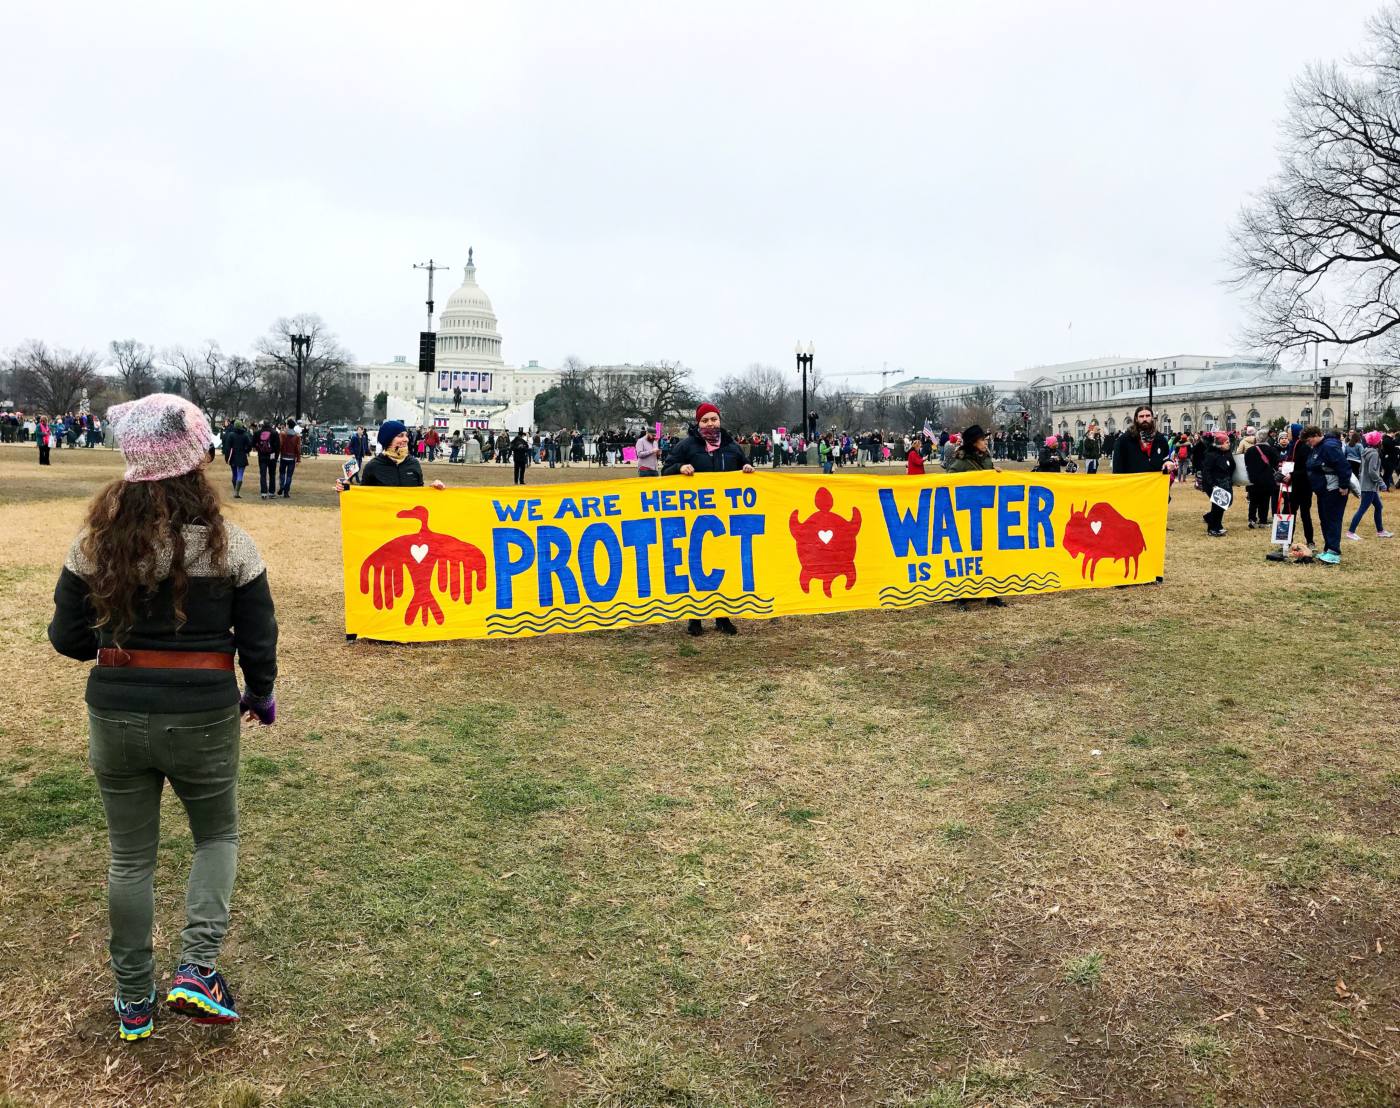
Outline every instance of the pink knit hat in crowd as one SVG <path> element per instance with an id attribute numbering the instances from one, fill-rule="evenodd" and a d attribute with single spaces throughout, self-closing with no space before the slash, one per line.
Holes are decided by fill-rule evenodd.
<path id="1" fill-rule="evenodd" d="M 1373 430 L 1366 433 L 1363 437 L 1364 443 L 1369 447 L 1376 447 L 1380 445 L 1383 439 L 1383 434 L 1377 430 Z"/>
<path id="2" fill-rule="evenodd" d="M 156 481 L 186 474 L 197 468 L 208 455 L 212 440 L 210 425 L 202 412 L 188 401 L 175 395 L 159 393 L 108 408 L 107 416 L 127 464 L 123 479 L 128 482 Z"/>

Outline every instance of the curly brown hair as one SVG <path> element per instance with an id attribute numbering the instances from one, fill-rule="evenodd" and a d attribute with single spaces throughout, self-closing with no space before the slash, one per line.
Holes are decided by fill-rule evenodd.
<path id="1" fill-rule="evenodd" d="M 217 577 L 227 572 L 227 538 L 218 496 L 200 468 L 179 476 L 156 481 L 141 482 L 113 481 L 99 491 L 89 506 L 81 553 L 92 570 L 87 579 L 90 600 L 96 613 L 95 627 L 108 627 L 116 641 L 133 626 L 138 599 L 155 591 L 164 578 L 165 554 L 168 558 L 176 624 L 181 625 L 187 620 L 184 608 L 188 584 L 183 526 L 201 525 L 207 528 L 206 550 Z"/>

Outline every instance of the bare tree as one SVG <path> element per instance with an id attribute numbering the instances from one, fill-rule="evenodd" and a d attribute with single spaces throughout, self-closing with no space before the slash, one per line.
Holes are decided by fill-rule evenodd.
<path id="1" fill-rule="evenodd" d="M 1280 171 L 1244 208 L 1232 233 L 1233 284 L 1248 295 L 1252 319 L 1247 338 L 1256 349 L 1275 356 L 1316 343 L 1375 349 L 1393 356 L 1400 347 L 1400 145 L 1400 6 L 1393 2 L 1369 21 L 1367 47 L 1343 67 L 1335 63 L 1311 65 L 1290 91 Z"/>
<path id="2" fill-rule="evenodd" d="M 109 347 L 112 363 L 117 372 L 123 397 L 128 400 L 137 399 L 155 391 L 157 386 L 154 368 L 154 352 L 149 346 L 134 339 L 112 340 Z"/>
<path id="3" fill-rule="evenodd" d="M 175 345 L 163 352 L 160 359 L 166 378 L 167 387 L 177 391 L 211 418 L 245 415 L 256 390 L 257 372 L 253 363 L 242 355 L 225 356 L 216 342 L 209 340 L 198 351 Z"/>
<path id="4" fill-rule="evenodd" d="M 939 428 L 943 417 L 942 401 L 928 393 L 916 393 L 910 396 L 906 405 L 912 423 L 921 429 L 925 423 L 934 428 Z"/>
<path id="5" fill-rule="evenodd" d="M 363 414 L 365 397 L 347 383 L 346 374 L 354 359 L 339 343 L 318 314 L 303 313 L 294 316 L 279 318 L 255 345 L 264 408 L 267 414 L 276 418 L 304 415 L 315 420 Z M 297 359 L 291 341 L 293 335 L 309 336 L 302 364 L 302 412 L 296 412 Z"/>
<path id="6" fill-rule="evenodd" d="M 692 385 L 691 371 L 678 362 L 659 361 L 645 363 L 642 374 L 633 376 L 626 382 L 630 400 L 629 415 L 648 426 L 679 416 L 695 406 L 696 400 Z"/>
<path id="7" fill-rule="evenodd" d="M 1023 423 L 1030 435 L 1043 435 L 1047 433 L 1052 421 L 1052 392 L 1047 389 L 1024 386 L 1017 389 L 1012 396 L 1016 421 Z M 1024 410 L 1029 418 L 1022 420 L 1019 413 Z"/>
<path id="8" fill-rule="evenodd" d="M 39 340 L 30 340 L 14 351 L 10 359 L 13 386 L 18 402 L 48 415 L 61 415 L 75 411 L 79 406 L 85 389 L 91 399 L 96 399 L 102 387 L 96 356 L 86 351 L 73 352 L 59 348 L 49 348 Z"/>
<path id="9" fill-rule="evenodd" d="M 993 427 L 998 399 L 997 389 L 989 384 L 980 384 L 972 388 L 961 406 L 961 418 L 959 423 L 954 425 L 960 427 L 975 424 L 989 430 Z"/>
<path id="10" fill-rule="evenodd" d="M 715 402 L 722 412 L 725 423 L 734 433 L 761 432 L 769 435 L 774 428 L 787 425 L 794 410 L 794 390 L 777 367 L 752 362 L 743 373 L 731 375 L 721 379 L 713 393 Z"/>

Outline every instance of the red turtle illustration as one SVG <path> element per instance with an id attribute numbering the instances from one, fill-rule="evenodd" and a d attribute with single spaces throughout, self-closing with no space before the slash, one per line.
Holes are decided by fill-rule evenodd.
<path id="1" fill-rule="evenodd" d="M 1131 562 L 1132 578 L 1137 579 L 1139 557 L 1147 548 L 1141 529 L 1137 523 L 1125 517 L 1109 504 L 1099 503 L 1088 509 L 1086 500 L 1084 508 L 1072 511 L 1063 536 L 1062 547 L 1071 557 L 1084 556 L 1080 576 L 1094 580 L 1097 563 L 1105 558 L 1123 562 L 1126 580 Z"/>
<path id="2" fill-rule="evenodd" d="M 849 521 L 832 511 L 833 497 L 826 487 L 817 489 L 814 500 L 817 511 L 804 521 L 800 521 L 798 511 L 794 509 L 789 520 L 789 529 L 795 541 L 797 554 L 801 567 L 799 582 L 804 593 L 810 592 L 810 581 L 821 580 L 826 597 L 832 597 L 832 584 L 838 578 L 845 577 L 845 589 L 850 590 L 856 581 L 855 555 L 861 516 L 858 508 L 853 508 Z"/>
<path id="3" fill-rule="evenodd" d="M 403 595 L 405 573 L 411 579 L 414 589 L 404 616 L 405 625 L 412 625 L 417 618 L 426 626 L 430 615 L 440 625 L 444 623 L 444 613 L 433 592 L 433 576 L 436 571 L 438 591 L 470 605 L 473 594 L 473 577 L 476 590 L 486 587 L 486 559 L 478 548 L 454 537 L 428 530 L 428 508 L 418 506 L 397 512 L 397 519 L 417 519 L 421 525 L 417 532 L 391 539 L 369 555 L 362 564 L 360 572 L 360 591 L 372 597 L 375 608 L 393 610 L 395 599 Z"/>

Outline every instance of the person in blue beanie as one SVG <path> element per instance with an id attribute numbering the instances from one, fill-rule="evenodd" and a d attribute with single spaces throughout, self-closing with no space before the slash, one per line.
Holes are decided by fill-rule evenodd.
<path id="1" fill-rule="evenodd" d="M 409 452 L 409 436 L 406 426 L 398 420 L 387 420 L 379 426 L 377 437 L 382 450 L 363 467 L 359 474 L 361 485 L 387 487 L 425 487 L 425 481 L 420 461 Z M 344 491 L 349 483 L 342 477 L 336 481 L 337 491 Z M 442 481 L 436 479 L 427 486 L 440 490 L 446 488 Z"/>

